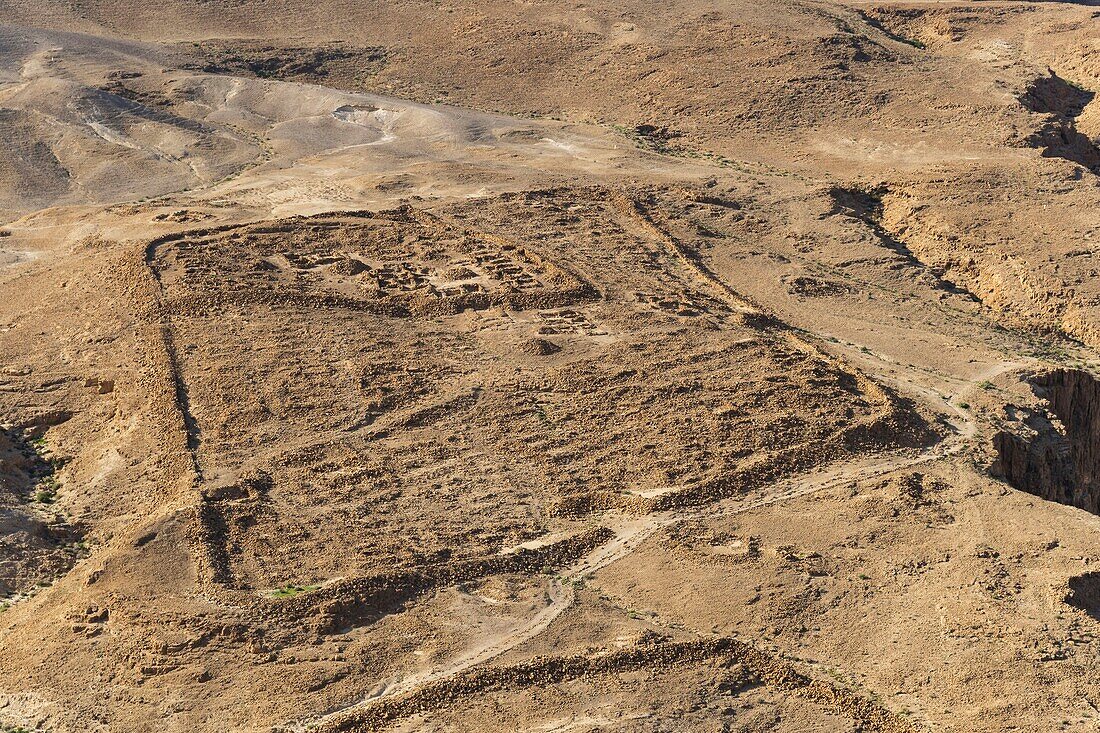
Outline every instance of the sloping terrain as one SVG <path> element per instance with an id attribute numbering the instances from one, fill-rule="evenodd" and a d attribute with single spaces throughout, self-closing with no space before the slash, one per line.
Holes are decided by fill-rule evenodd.
<path id="1" fill-rule="evenodd" d="M 1059 2 L 623 2 L 600 8 L 559 3 L 131 2 L 0 1 L 0 438 L 0 730 L 87 731 L 648 730 L 916 732 L 1096 729 L 1098 714 L 1096 387 L 1100 45 L 1094 8 Z"/>

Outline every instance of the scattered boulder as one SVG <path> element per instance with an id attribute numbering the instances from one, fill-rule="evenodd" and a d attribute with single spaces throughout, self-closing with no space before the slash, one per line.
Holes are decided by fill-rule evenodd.
<path id="1" fill-rule="evenodd" d="M 335 274 L 346 276 L 353 276 L 362 273 L 369 269 L 366 264 L 357 259 L 351 258 L 341 258 L 331 265 L 329 269 Z"/>
<path id="2" fill-rule="evenodd" d="M 524 341 L 521 346 L 523 353 L 534 356 L 547 356 L 561 351 L 561 347 L 554 343 L 544 338 L 535 337 Z"/>
<path id="3" fill-rule="evenodd" d="M 465 280 L 477 277 L 479 275 L 468 267 L 459 265 L 448 268 L 442 274 L 447 280 L 456 281 Z"/>
<path id="4" fill-rule="evenodd" d="M 115 387 L 115 383 L 113 379 L 91 378 L 85 379 L 85 387 L 96 387 L 98 394 L 108 394 L 113 392 Z"/>

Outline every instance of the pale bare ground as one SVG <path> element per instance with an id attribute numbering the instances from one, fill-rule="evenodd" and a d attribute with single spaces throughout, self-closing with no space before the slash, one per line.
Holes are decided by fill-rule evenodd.
<path id="1" fill-rule="evenodd" d="M 863 699 L 902 695 L 928 730 L 1089 729 L 1087 716 L 1062 723 L 1063 710 L 1095 689 L 1060 661 L 1093 668 L 1090 605 L 1065 591 L 1095 554 L 1092 514 L 1034 486 L 1024 495 L 991 478 L 994 437 L 1029 415 L 1089 431 L 1033 394 L 1034 374 L 1094 365 L 1094 90 L 1098 86 L 1089 10 L 1056 4 L 716 4 L 690 1 L 664 9 L 641 3 L 573 12 L 456 5 L 446 13 L 402 2 L 357 25 L 359 8 L 273 6 L 265 17 L 242 17 L 240 8 L 166 3 L 156 20 L 142 7 L 0 3 L 19 24 L 0 32 L 0 123 L 12 145 L 0 156 L 2 400 L 5 464 L 18 590 L 2 620 L 1 724 L 62 730 L 300 730 L 332 724 L 510 659 L 601 653 L 617 644 L 614 625 L 700 637 L 736 620 L 739 636 L 794 657 L 814 648 L 813 676 L 864 674 Z M 900 621 L 855 635 L 829 613 L 867 590 L 864 573 L 835 577 L 836 605 L 822 609 L 783 568 L 747 565 L 708 580 L 717 592 L 772 583 L 778 591 L 711 616 L 649 569 L 667 533 L 697 522 L 795 524 L 786 510 L 817 497 L 828 517 L 880 523 L 868 544 L 882 561 L 920 555 L 941 536 L 921 497 L 882 519 L 853 487 L 921 475 L 951 475 L 958 539 L 941 556 L 891 570 L 918 583 L 931 566 L 974 581 L 958 591 L 958 619 L 926 603 L 945 589 L 880 588 L 877 597 Z M 786 455 L 777 478 L 685 508 L 653 510 L 759 456 Z M 669 618 L 645 622 L 578 589 L 581 583 L 632 573 Z M 446 612 L 446 599 L 487 578 L 524 587 L 486 611 Z M 984 651 L 947 675 L 906 676 L 929 660 L 950 665 L 949 626 Z M 810 530 L 803 539 L 828 563 L 848 567 L 853 539 Z M 567 557 L 547 555 L 597 523 L 615 536 Z M 919 636 L 925 618 L 904 618 L 903 602 L 941 617 L 943 637 Z M 896 652 L 889 635 L 912 629 L 925 648 Z M 1000 680 L 1022 703 L 975 688 L 976 678 Z M 966 624 L 979 616 L 1010 630 L 998 637 Z M 530 712 L 499 729 L 551 725 Z M 610 718 L 577 714 L 569 725 L 605 725 Z M 805 635 L 817 623 L 832 639 L 823 645 Z M 874 665 L 859 657 L 881 641 Z"/>

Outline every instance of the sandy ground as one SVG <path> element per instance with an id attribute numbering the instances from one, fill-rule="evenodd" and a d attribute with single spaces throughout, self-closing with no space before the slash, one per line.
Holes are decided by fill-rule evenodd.
<path id="1" fill-rule="evenodd" d="M 1100 55 L 1093 9 L 1064 3 L 617 3 L 612 9 L 535 3 L 244 3 L 0 2 L 0 363 L 0 730 L 99 731 L 513 731 L 1094 731 L 1100 718 L 1097 665 L 1100 388 L 1095 381 Z"/>

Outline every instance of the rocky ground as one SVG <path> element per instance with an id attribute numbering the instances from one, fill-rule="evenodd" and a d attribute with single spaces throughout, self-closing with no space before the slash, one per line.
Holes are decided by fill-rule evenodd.
<path id="1" fill-rule="evenodd" d="M 719 731 L 1092 731 L 1100 721 L 1097 363 L 1100 42 L 1094 8 L 1061 2 L 620 2 L 609 8 L 557 3 L 162 2 L 0 2 L 0 495 L 0 731 L 714 730 Z"/>

